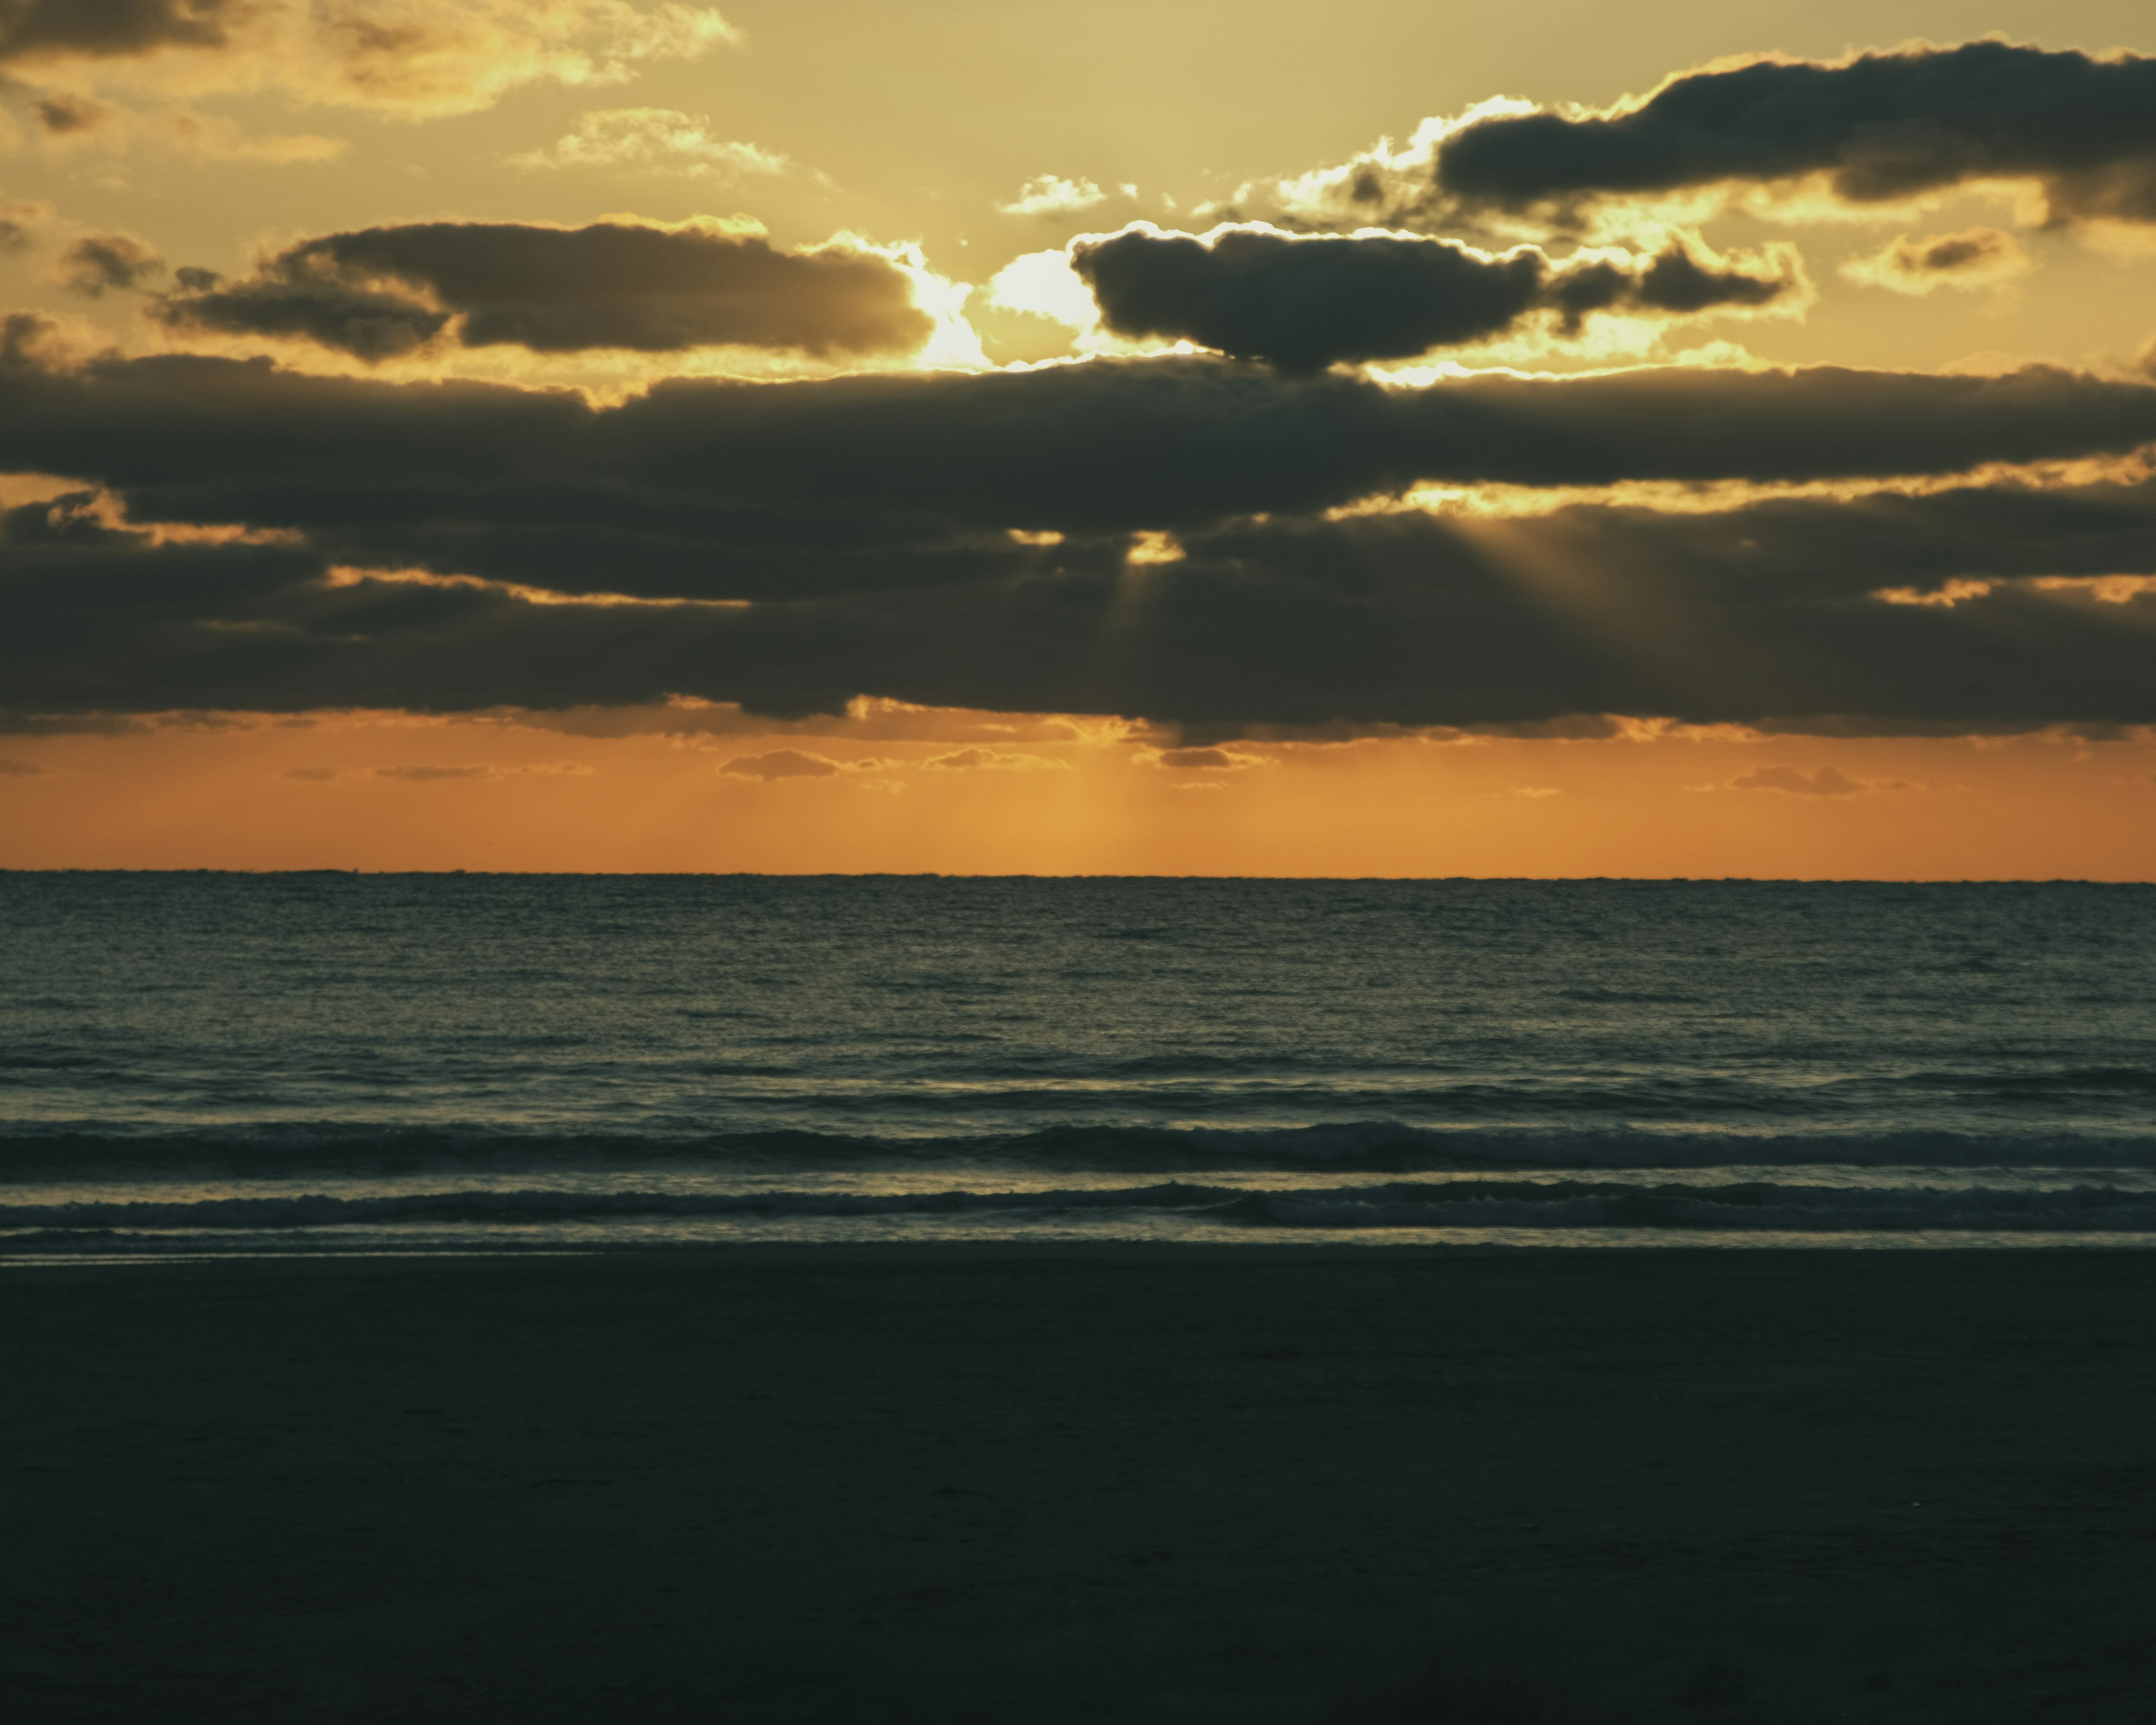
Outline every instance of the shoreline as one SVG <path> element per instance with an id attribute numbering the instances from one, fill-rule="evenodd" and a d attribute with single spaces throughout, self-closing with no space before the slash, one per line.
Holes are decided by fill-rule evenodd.
<path id="1" fill-rule="evenodd" d="M 881 1721 L 1306 1721 L 1441 1658 L 1532 1673 L 1594 1649 L 1592 1699 L 1613 1718 L 1936 1721 L 2124 1720 L 2152 1675 L 2137 1609 L 2156 1573 L 2156 1259 L 2138 1251 L 1447 1248 L 978 1242 L 956 1245 L 781 1245 L 567 1256 L 248 1259 L 74 1266 L 0 1281 L 0 1360 L 20 1409 L 7 1439 L 4 1686 L 38 1720 Z M 1789 1702 L 1763 1711 L 1676 1698 L 1743 1682 Z"/>

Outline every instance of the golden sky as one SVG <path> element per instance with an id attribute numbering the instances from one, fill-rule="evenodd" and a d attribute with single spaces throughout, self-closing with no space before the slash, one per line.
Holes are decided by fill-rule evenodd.
<path id="1" fill-rule="evenodd" d="M 2156 879 L 2156 24 L 2127 4 L 1882 5 L 690 4 L 688 0 L 28 0 L 0 23 L 0 865 Z"/>

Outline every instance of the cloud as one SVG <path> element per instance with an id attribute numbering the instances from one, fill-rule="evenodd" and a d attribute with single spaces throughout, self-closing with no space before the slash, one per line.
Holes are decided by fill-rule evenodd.
<path id="1" fill-rule="evenodd" d="M 1875 253 L 1851 259 L 1842 265 L 1840 273 L 1851 280 L 1909 295 L 1925 295 L 1941 287 L 1970 290 L 1995 287 L 2028 272 L 2033 262 L 2015 236 L 1995 228 L 1981 227 L 1912 240 L 1902 234 Z"/>
<path id="2" fill-rule="evenodd" d="M 152 316 L 177 331 L 309 341 L 373 363 L 410 354 L 434 339 L 449 324 L 451 314 L 401 292 L 356 284 L 328 274 L 288 268 L 274 260 L 252 278 L 228 284 L 212 271 L 186 267 L 177 273 L 178 290 L 152 307 Z"/>
<path id="3" fill-rule="evenodd" d="M 1040 175 L 1026 182 L 1014 201 L 997 207 L 1003 214 L 1033 215 L 1075 213 L 1105 203 L 1109 195 L 1091 179 L 1070 180 L 1052 175 Z"/>
<path id="4" fill-rule="evenodd" d="M 0 65 L 20 65 L 78 56 L 94 59 L 145 54 L 171 47 L 217 49 L 228 45 L 227 20 L 244 10 L 239 0 L 14 0 L 0 13 Z"/>
<path id="5" fill-rule="evenodd" d="M 167 267 L 162 257 L 145 242 L 126 234 L 92 234 L 78 240 L 62 254 L 57 264 L 58 280 L 70 291 L 91 298 L 101 297 L 106 291 L 141 290 L 163 275 Z"/>
<path id="6" fill-rule="evenodd" d="M 105 105 L 80 96 L 60 94 L 33 101 L 30 110 L 42 130 L 49 136 L 63 137 L 95 130 L 109 118 L 113 111 Z"/>
<path id="7" fill-rule="evenodd" d="M 1134 757 L 1134 763 L 1174 771 L 1233 771 L 1270 765 L 1267 757 L 1236 752 L 1217 747 L 1206 746 L 1164 749 L 1142 753 Z"/>
<path id="8" fill-rule="evenodd" d="M 670 109 L 640 107 L 587 111 L 580 116 L 574 129 L 547 148 L 510 156 L 509 164 L 527 169 L 584 170 L 598 169 L 692 177 L 733 177 L 782 173 L 789 165 L 785 156 L 747 142 L 722 140 L 713 134 L 709 120 Z"/>
<path id="9" fill-rule="evenodd" d="M 1014 374 L 858 377 L 794 385 L 675 381 L 605 409 L 571 392 L 311 376 L 203 357 L 57 358 L 48 326 L 18 318 L 0 334 L 0 470 L 77 475 L 85 489 L 0 514 L 0 687 L 17 711 L 44 715 L 389 706 L 440 712 L 653 706 L 679 696 L 788 717 L 844 711 L 863 694 L 928 707 L 1116 715 L 1185 731 L 1199 748 L 1273 726 L 1576 727 L 1613 712 L 1843 735 L 2156 723 L 2156 480 L 2004 478 L 1861 495 L 1785 497 L 1666 511 L 1615 498 L 1517 516 L 1342 507 L 1427 480 L 1537 485 L 1907 473 L 2129 449 L 2156 439 L 2156 388 L 2041 367 L 2005 377 L 1676 368 L 1556 379 L 1481 375 L 1414 389 L 1202 358 L 1076 364 Z M 1150 534 L 1181 552 L 1133 578 L 1131 556 Z M 1952 591 L 1953 604 L 1890 599 Z M 983 756 L 1022 752 L 979 735 Z"/>
<path id="10" fill-rule="evenodd" d="M 48 770 L 36 764 L 8 757 L 0 757 L 0 778 L 39 776 Z"/>
<path id="11" fill-rule="evenodd" d="M 514 777 L 589 776 L 593 769 L 578 762 L 505 765 L 490 762 L 452 765 L 416 764 L 346 769 L 325 766 L 302 767 L 288 770 L 282 777 L 303 783 L 326 783 L 346 778 L 362 778 L 413 783 L 490 781 Z"/>
<path id="12" fill-rule="evenodd" d="M 1046 770 L 1069 770 L 1070 763 L 1065 760 L 1034 754 L 971 746 L 965 749 L 929 758 L 920 764 L 927 770 L 960 772 L 978 770 L 1027 772 Z"/>
<path id="13" fill-rule="evenodd" d="M 27 713 L 409 707 L 439 712 L 656 702 L 680 694 L 784 716 L 844 711 L 863 691 L 922 705 L 1109 713 L 1208 732 L 1217 744 L 1246 727 L 1369 725 L 1536 727 L 1582 714 L 1632 714 L 1826 735 L 1948 734 L 2156 722 L 2156 592 L 2113 603 L 2014 570 L 2156 563 L 2156 485 L 2046 495 L 1979 488 L 1851 507 L 1819 499 L 1696 515 L 1587 506 L 1502 524 L 1403 514 L 1235 521 L 1187 537 L 1187 560 L 1152 575 L 1136 629 L 1120 570 L 1060 546 L 1023 582 L 974 576 L 914 590 L 864 588 L 751 607 L 629 605 L 337 570 L 303 547 L 171 542 L 100 523 L 85 499 L 25 506 L 0 521 L 8 541 L 0 600 L 0 687 Z M 1883 571 L 1974 567 L 2003 577 L 1985 598 L 1948 608 L 1884 604 L 1870 597 Z M 726 763 L 737 777 L 819 778 L 887 766 L 783 750 Z"/>
<path id="14" fill-rule="evenodd" d="M 1679 367 L 1558 380 L 1489 374 L 1407 389 L 1337 375 L 1300 381 L 1261 367 L 1204 359 L 1083 363 L 1014 374 L 858 377 L 775 385 L 675 380 L 603 410 L 571 393 L 465 382 L 393 384 L 191 356 L 40 362 L 54 333 L 33 319 L 8 326 L 13 367 L 0 362 L 0 470 L 54 472 L 112 488 L 136 518 L 292 531 L 337 562 L 473 575 L 570 593 L 620 593 L 649 598 L 795 601 L 843 591 L 897 592 L 972 584 L 1059 568 L 1124 572 L 1133 550 L 1240 516 L 1317 514 L 1419 484 L 1586 486 L 1653 481 L 1857 480 L 2123 452 L 2156 439 L 2156 388 L 2038 367 L 1999 377 L 1853 371 L 1738 372 Z M 1871 573 L 1871 588 L 1935 584 L 1891 560 Z M 1883 531 L 1892 509 L 1876 504 L 1851 517 Z M 2128 572 L 2126 562 L 2025 573 Z"/>
<path id="15" fill-rule="evenodd" d="M 1697 218 L 1718 203 L 1771 202 L 1785 218 L 1875 212 L 1980 185 L 2032 189 L 2050 225 L 2156 220 L 2156 59 L 2122 53 L 2098 56 L 1984 40 L 1943 48 L 1922 44 L 1828 62 L 1774 55 L 1727 60 L 1670 77 L 1650 94 L 1598 110 L 1493 99 L 1455 117 L 1427 119 L 1400 147 L 1386 140 L 1346 163 L 1296 177 L 1242 187 L 1235 201 L 1244 207 L 1276 206 L 1300 221 L 1330 227 L 1398 226 L 1460 233 L 1481 227 L 1625 225 L 1677 198 Z"/>
<path id="16" fill-rule="evenodd" d="M 372 769 L 372 778 L 418 783 L 448 781 L 492 780 L 511 777 L 578 777 L 591 775 L 593 769 L 582 762 L 565 762 L 504 765 L 489 762 L 467 765 L 419 764 L 381 767 Z"/>
<path id="17" fill-rule="evenodd" d="M 734 757 L 717 769 L 723 773 L 775 782 L 788 779 L 831 778 L 845 770 L 844 764 L 819 754 L 792 749 L 785 749 L 753 755 Z"/>
<path id="18" fill-rule="evenodd" d="M 1505 335 L 1534 314 L 1549 314 L 1569 333 L 1594 311 L 1688 317 L 1717 310 L 1755 309 L 1796 298 L 1806 285 L 1794 254 L 1784 247 L 1770 259 L 1703 261 L 1678 245 L 1649 260 L 1598 255 L 1559 266 L 1532 246 L 1494 254 L 1455 241 L 1389 234 L 1301 236 L 1260 225 L 1222 227 L 1201 239 L 1140 223 L 1111 237 L 1081 239 L 1070 248 L 1070 265 L 1093 291 L 1106 328 L 1124 336 L 1182 339 L 1236 357 L 1268 359 L 1291 370 L 1313 370 L 1337 362 L 1399 359 Z"/>
<path id="19" fill-rule="evenodd" d="M 28 249 L 55 218 L 56 212 L 53 205 L 42 201 L 18 200 L 0 202 L 0 254 L 14 254 Z"/>
<path id="20" fill-rule="evenodd" d="M 361 108 L 413 119 L 472 112 L 490 106 L 509 90 L 542 80 L 573 85 L 621 84 L 649 60 L 693 57 L 739 37 L 717 11 L 668 0 L 643 8 L 620 0 L 13 0 L 0 8 L 0 69 L 23 84 L 70 92 L 112 84 L 163 95 L 198 95 L 274 90 L 295 100 Z"/>
<path id="21" fill-rule="evenodd" d="M 449 331 L 466 348 L 511 344 L 550 354 L 608 347 L 657 353 L 715 346 L 760 347 L 818 355 L 892 353 L 918 348 L 934 331 L 933 320 L 914 303 L 911 279 L 886 257 L 841 245 L 789 253 L 735 225 L 705 221 L 667 226 L 613 220 L 576 228 L 516 223 L 439 223 L 337 233 L 302 242 L 263 260 L 250 277 L 232 283 L 196 270 L 158 303 L 155 315 L 174 329 L 311 341 L 372 362 L 412 352 Z"/>
<path id="22" fill-rule="evenodd" d="M 1881 781 L 1851 778 L 1832 766 L 1824 766 L 1809 774 L 1798 768 L 1779 765 L 1758 768 L 1711 788 L 1765 792 L 1810 797 L 1839 797 L 1885 791 L 1906 791 L 1915 788 L 1904 780 Z"/>
<path id="23" fill-rule="evenodd" d="M 1593 113 L 1539 112 L 1491 116 L 1445 137 L 1435 157 L 1433 191 L 1445 199 L 1517 210 L 1584 197 L 1649 196 L 1724 182 L 1776 182 L 1823 175 L 1835 198 L 1856 206 L 1895 202 L 1979 181 L 2033 180 L 2041 187 L 2053 223 L 2095 218 L 2156 220 L 2156 60 L 2123 54 L 2108 59 L 1983 40 L 1943 49 L 1922 46 L 1825 63 L 1765 59 L 1674 76 L 1641 102 Z"/>

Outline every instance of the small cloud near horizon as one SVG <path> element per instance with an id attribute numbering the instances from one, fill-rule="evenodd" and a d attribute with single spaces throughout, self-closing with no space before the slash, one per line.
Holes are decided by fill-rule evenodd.
<path id="1" fill-rule="evenodd" d="M 1165 749 L 1142 753 L 1134 757 L 1133 764 L 1173 771 L 1235 771 L 1273 765 L 1266 757 L 1244 754 L 1212 745 Z"/>
<path id="2" fill-rule="evenodd" d="M 578 777 L 592 775 L 594 769 L 582 762 L 562 762 L 511 765 L 487 762 L 450 765 L 412 764 L 348 769 L 326 766 L 309 766 L 289 769 L 280 776 L 290 780 L 316 783 L 355 778 L 371 778 L 415 783 L 495 780 L 513 777 Z"/>
<path id="3" fill-rule="evenodd" d="M 1836 797 L 1871 793 L 1912 790 L 1917 788 L 1904 780 L 1878 781 L 1852 778 L 1831 766 L 1823 766 L 1810 774 L 1789 766 L 1768 766 L 1757 768 L 1721 784 L 1705 788 L 1767 792 L 1795 795 Z"/>

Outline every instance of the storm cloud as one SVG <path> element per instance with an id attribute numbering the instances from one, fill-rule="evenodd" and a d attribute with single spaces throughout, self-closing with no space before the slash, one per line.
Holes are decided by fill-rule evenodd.
<path id="1" fill-rule="evenodd" d="M 357 230 L 308 239 L 265 260 L 249 278 L 228 283 L 201 273 L 159 303 L 156 315 L 174 328 L 308 340 L 372 362 L 414 351 L 454 324 L 454 339 L 468 348 L 511 344 L 547 353 L 609 348 L 659 352 L 725 345 L 788 350 L 819 357 L 900 353 L 918 348 L 932 332 L 932 320 L 914 303 L 911 278 L 882 255 L 842 248 L 801 252 L 779 250 L 762 237 L 715 224 L 655 225 L 605 221 L 577 229 L 527 224 L 446 222 Z"/>
<path id="2" fill-rule="evenodd" d="M 1453 241 L 1398 234 L 1294 235 L 1260 227 L 1228 228 L 1203 239 L 1145 226 L 1073 246 L 1072 267 L 1092 290 L 1107 328 L 1124 336 L 1182 339 L 1235 357 L 1267 359 L 1290 370 L 1312 371 L 1337 362 L 1399 359 L 1505 335 L 1537 312 L 1555 311 L 1569 331 L 1589 313 L 1621 311 L 1676 317 L 1718 309 L 1754 309 L 1790 296 L 1804 285 L 1792 257 L 1774 270 L 1703 264 L 1680 247 L 1629 265 L 1600 259 L 1559 265 L 1531 246 L 1494 254 Z"/>
<path id="3" fill-rule="evenodd" d="M 1775 182 L 1823 174 L 1835 196 L 1852 205 L 1878 204 L 1980 181 L 2033 180 L 2042 187 L 2054 223 L 2100 218 L 2138 222 L 2156 220 L 2156 59 L 2124 54 L 2107 58 L 1983 40 L 1945 49 L 1919 47 L 1828 64 L 1769 59 L 1673 77 L 1640 105 L 1582 116 L 1544 112 L 1493 117 L 1465 126 L 1441 143 L 1430 191 L 1438 203 L 1521 210 L 1588 198 L 1649 196 L 1727 182 Z"/>

